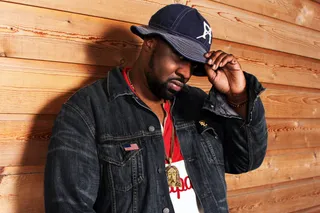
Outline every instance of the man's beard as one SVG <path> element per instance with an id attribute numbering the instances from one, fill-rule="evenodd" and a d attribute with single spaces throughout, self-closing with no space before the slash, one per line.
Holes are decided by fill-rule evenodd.
<path id="1" fill-rule="evenodd" d="M 159 82 L 159 80 L 155 77 L 154 72 L 154 56 L 155 58 L 154 52 L 153 52 L 150 58 L 149 63 L 149 67 L 150 71 L 147 71 L 146 74 L 146 78 L 148 86 L 151 91 L 154 95 L 160 99 L 169 100 L 173 99 L 177 92 L 178 91 L 173 90 L 168 88 L 168 83 L 172 80 L 177 80 L 183 83 L 184 86 L 184 80 L 180 78 L 171 78 L 164 82 Z"/>

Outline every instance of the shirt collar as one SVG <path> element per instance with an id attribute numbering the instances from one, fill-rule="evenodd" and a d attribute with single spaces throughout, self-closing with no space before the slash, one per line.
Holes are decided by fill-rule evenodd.
<path id="1" fill-rule="evenodd" d="M 118 67 L 117 67 L 108 72 L 108 75 L 106 85 L 107 94 L 110 100 L 111 101 L 117 98 L 118 97 L 126 95 L 134 95 L 134 94 L 130 89 L 122 75 L 121 71 L 122 69 Z"/>

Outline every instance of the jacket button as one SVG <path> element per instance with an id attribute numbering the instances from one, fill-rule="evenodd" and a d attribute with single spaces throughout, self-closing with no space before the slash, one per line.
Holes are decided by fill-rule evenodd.
<path id="1" fill-rule="evenodd" d="M 154 132 L 155 131 L 155 127 L 153 126 L 149 126 L 148 129 L 150 132 Z"/>
<path id="2" fill-rule="evenodd" d="M 163 213 L 169 213 L 170 212 L 169 208 L 164 208 L 163 211 Z"/>
<path id="3" fill-rule="evenodd" d="M 161 173 L 162 171 L 161 167 L 160 169 L 159 167 L 157 170 L 158 173 Z"/>

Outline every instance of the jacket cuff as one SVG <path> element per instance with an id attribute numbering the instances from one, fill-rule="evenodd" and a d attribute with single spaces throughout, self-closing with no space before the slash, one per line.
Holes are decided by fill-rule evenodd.
<path id="1" fill-rule="evenodd" d="M 228 118 L 235 118 L 243 120 L 243 118 L 235 112 L 231 106 L 227 103 L 227 99 L 225 95 L 216 90 L 216 88 L 212 87 L 207 98 L 204 104 L 202 109 L 207 110 L 219 116 L 225 117 Z M 247 121 L 249 124 L 252 120 L 252 113 L 254 109 L 255 104 L 258 100 L 260 95 L 265 89 L 254 75 L 244 72 L 244 73 L 246 80 L 246 87 L 248 96 L 247 113 Z"/>

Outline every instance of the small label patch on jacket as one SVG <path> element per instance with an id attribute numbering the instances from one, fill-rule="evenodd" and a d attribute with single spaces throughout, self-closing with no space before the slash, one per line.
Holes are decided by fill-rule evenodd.
<path id="1" fill-rule="evenodd" d="M 198 122 L 200 123 L 199 124 L 203 127 L 207 127 L 207 123 L 203 120 L 202 120 Z"/>
<path id="2" fill-rule="evenodd" d="M 133 144 L 127 144 L 123 145 L 124 150 L 126 151 L 130 151 L 139 150 L 139 146 L 135 143 Z"/>

